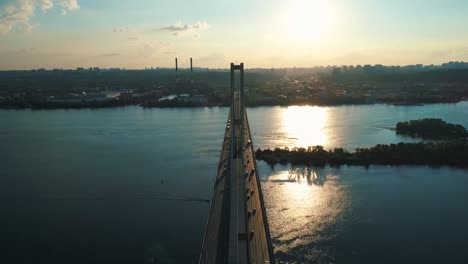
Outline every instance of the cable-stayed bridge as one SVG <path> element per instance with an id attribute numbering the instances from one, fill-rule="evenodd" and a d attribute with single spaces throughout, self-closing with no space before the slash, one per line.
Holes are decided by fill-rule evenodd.
<path id="1" fill-rule="evenodd" d="M 274 259 L 268 223 L 254 153 L 247 115 L 245 110 L 244 89 L 244 64 L 235 65 L 231 62 L 231 107 L 227 122 L 224 140 L 221 152 L 208 220 L 199 263 L 255 264 L 274 263 Z M 239 71 L 239 84 L 235 82 L 235 71 Z"/>

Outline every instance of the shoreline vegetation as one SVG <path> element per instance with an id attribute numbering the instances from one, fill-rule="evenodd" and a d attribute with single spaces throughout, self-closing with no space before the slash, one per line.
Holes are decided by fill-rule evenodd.
<path id="1" fill-rule="evenodd" d="M 455 167 L 468 168 L 468 143 L 465 139 L 440 143 L 402 143 L 386 145 L 380 144 L 370 148 L 358 148 L 353 152 L 349 152 L 341 148 L 336 148 L 332 150 L 326 150 L 321 146 L 317 146 L 306 148 L 295 148 L 291 149 L 287 148 L 281 149 L 276 147 L 274 150 L 268 149 L 258 149 L 255 153 L 257 160 L 263 160 L 272 166 L 276 164 L 289 164 L 322 166 L 359 165 L 365 166 L 374 165 L 418 165 L 441 166 L 451 166 Z"/>
<path id="2" fill-rule="evenodd" d="M 400 122 L 396 124 L 396 133 L 402 135 L 425 139 L 432 140 L 447 140 L 468 137 L 468 133 L 462 125 L 446 123 L 446 122 L 440 119 L 430 118 L 424 118 L 426 119 L 412 120 L 404 122 Z"/>
<path id="3" fill-rule="evenodd" d="M 112 108 L 130 106 L 136 106 L 146 108 L 191 108 L 214 107 L 229 107 L 229 105 L 224 103 L 208 103 L 204 104 L 184 103 L 170 102 L 134 103 L 120 102 L 117 100 L 109 100 L 111 101 L 99 102 L 89 102 L 76 104 L 74 103 L 51 103 L 43 102 L 31 104 L 8 104 L 0 105 L 0 109 L 8 110 L 9 109 L 13 110 L 30 109 L 34 110 L 55 109 L 89 109 Z M 247 105 L 247 107 L 253 108 L 257 107 L 274 106 L 286 107 L 291 106 L 317 106 L 321 107 L 334 106 L 361 105 L 377 105 L 381 104 L 385 105 L 404 106 L 423 106 L 427 104 L 455 104 L 460 102 L 464 102 L 468 100 L 460 100 L 458 101 L 440 101 L 427 103 L 415 103 L 403 102 L 399 103 L 381 102 L 371 102 L 373 103 L 359 102 L 333 103 L 318 103 L 314 104 L 302 103 L 280 104 L 263 104 Z M 403 131 L 401 134 L 405 134 Z"/>
<path id="4" fill-rule="evenodd" d="M 422 119 L 405 122 L 399 122 L 397 125 L 397 133 L 404 131 L 406 135 L 415 136 L 425 139 L 448 139 L 443 141 L 433 142 L 406 143 L 388 144 L 381 144 L 368 148 L 357 148 L 354 152 L 350 152 L 342 148 L 335 148 L 332 150 L 325 150 L 323 146 L 316 146 L 305 148 L 294 148 L 290 149 L 286 147 L 284 149 L 276 148 L 274 150 L 268 149 L 258 149 L 255 153 L 257 160 L 262 160 L 273 166 L 276 164 L 289 164 L 322 166 L 359 165 L 363 166 L 376 165 L 417 165 L 440 166 L 450 166 L 468 169 L 468 142 L 466 129 L 460 125 L 449 124 L 439 119 Z M 428 132 L 427 129 L 433 129 Z"/>

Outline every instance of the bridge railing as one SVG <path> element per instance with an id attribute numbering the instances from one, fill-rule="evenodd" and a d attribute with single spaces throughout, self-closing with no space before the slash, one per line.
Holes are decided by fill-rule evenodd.
<path id="1" fill-rule="evenodd" d="M 262 190 L 261 185 L 259 172 L 257 166 L 257 164 L 255 156 L 255 149 L 253 148 L 254 144 L 250 129 L 248 118 L 247 114 L 245 112 L 245 117 L 246 127 L 248 128 L 249 136 L 250 140 L 251 140 L 249 148 L 251 148 L 252 153 L 252 157 L 254 165 L 255 171 L 257 173 L 257 177 L 256 177 L 261 206 L 262 213 L 264 217 L 263 217 L 265 230 L 267 238 L 268 249 L 270 258 L 270 263 L 275 263 L 273 247 L 271 241 L 271 237 L 266 208 L 264 204 L 264 199 Z"/>

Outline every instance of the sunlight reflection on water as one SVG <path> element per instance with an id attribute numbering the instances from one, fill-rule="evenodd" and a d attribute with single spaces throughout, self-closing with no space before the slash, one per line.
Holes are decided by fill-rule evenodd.
<path id="1" fill-rule="evenodd" d="M 452 106 L 434 105 L 430 107 L 401 107 L 385 105 L 324 107 L 314 106 L 262 107 L 248 109 L 250 124 L 254 143 L 256 148 L 268 148 L 301 147 L 306 148 L 310 146 L 321 145 L 326 149 L 343 148 L 351 151 L 359 147 L 369 147 L 378 144 L 387 144 L 403 142 L 418 142 L 418 139 L 397 135 L 393 129 L 396 123 L 401 121 L 429 117 L 441 118 L 453 123 L 460 123 L 467 127 L 465 115 L 468 102 L 463 102 Z"/>
<path id="2" fill-rule="evenodd" d="M 324 107 L 310 106 L 290 106 L 283 113 L 282 119 L 283 123 L 282 128 L 287 137 L 295 140 L 294 144 L 289 146 L 291 148 L 297 146 L 307 147 L 308 146 L 323 145 L 327 144 L 327 137 L 324 130 L 328 120 L 328 109 Z"/>
<path id="3" fill-rule="evenodd" d="M 331 247 L 329 252 L 322 247 L 313 247 L 316 243 L 332 240 L 339 231 L 339 226 L 344 212 L 349 207 L 348 190 L 347 186 L 339 183 L 336 176 L 330 171 L 318 171 L 311 168 L 289 168 L 291 169 L 274 172 L 269 176 L 267 181 L 262 184 L 268 202 L 270 227 L 275 246 L 275 254 L 284 260 L 284 255 L 291 256 L 291 248 L 309 247 L 306 258 L 311 261 L 334 256 Z"/>

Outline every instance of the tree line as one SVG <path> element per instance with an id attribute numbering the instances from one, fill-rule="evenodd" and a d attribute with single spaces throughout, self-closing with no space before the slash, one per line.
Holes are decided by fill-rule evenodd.
<path id="1" fill-rule="evenodd" d="M 449 166 L 468 168 L 468 141 L 464 139 L 434 143 L 431 142 L 427 143 L 422 142 L 418 143 L 379 144 L 373 147 L 367 148 L 357 148 L 354 152 L 350 152 L 342 148 L 335 148 L 332 150 L 325 150 L 323 146 L 316 146 L 305 148 L 275 148 L 274 150 L 268 149 L 258 149 L 255 153 L 257 159 L 262 160 L 271 165 L 292 163 L 293 164 L 323 166 L 328 165 L 332 166 L 347 165 L 362 165 L 367 166 L 372 164 L 383 165 L 412 165 Z"/>

